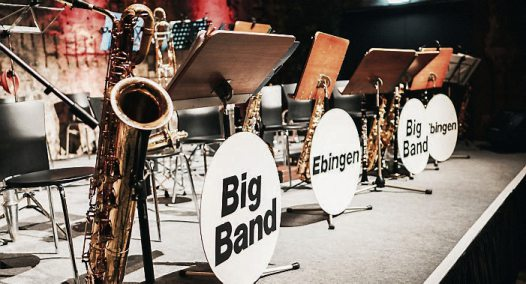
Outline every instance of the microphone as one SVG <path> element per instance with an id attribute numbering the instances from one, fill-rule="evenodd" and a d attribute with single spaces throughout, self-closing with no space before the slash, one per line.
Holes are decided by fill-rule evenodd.
<path id="1" fill-rule="evenodd" d="M 72 8 L 76 8 L 83 9 L 92 10 L 95 8 L 94 4 L 89 3 L 81 0 L 54 0 L 56 1 Z"/>

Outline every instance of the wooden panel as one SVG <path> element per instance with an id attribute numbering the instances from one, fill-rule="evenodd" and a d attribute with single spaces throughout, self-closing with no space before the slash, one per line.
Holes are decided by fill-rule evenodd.
<path id="1" fill-rule="evenodd" d="M 411 85 L 410 90 L 414 91 L 419 90 L 423 90 L 442 87 L 445 78 L 448 70 L 448 68 L 453 51 L 453 48 L 440 48 L 440 52 L 438 56 L 437 56 L 418 73 L 414 77 Z M 431 75 L 435 76 L 435 81 L 429 79 Z M 437 49 L 423 49 L 423 51 L 435 50 Z"/>
<path id="2" fill-rule="evenodd" d="M 236 21 L 234 27 L 234 31 L 244 32 L 265 33 L 269 33 L 272 29 L 270 25 L 266 24 L 255 23 L 242 21 Z"/>
<path id="3" fill-rule="evenodd" d="M 211 90 L 217 77 L 222 77 L 229 81 L 236 95 L 251 94 L 273 70 L 292 45 L 295 39 L 293 36 L 272 34 L 247 33 L 227 31 L 214 31 L 196 50 L 179 69 L 167 88 L 173 101 L 215 97 Z M 213 102 L 213 100 L 203 100 L 203 102 Z"/>
<path id="4" fill-rule="evenodd" d="M 368 51 L 360 63 L 342 94 L 375 94 L 376 90 L 373 84 L 376 78 L 380 78 L 384 83 L 380 86 L 380 93 L 388 93 L 393 92 L 395 87 L 401 82 L 401 78 L 405 73 L 410 64 L 412 63 L 416 55 L 415 50 L 389 49 L 381 49 L 373 48 Z"/>
<path id="5" fill-rule="evenodd" d="M 330 97 L 338 76 L 349 44 L 349 40 L 335 36 L 319 32 L 317 32 L 306 64 L 301 78 L 298 84 L 294 97 L 299 100 L 305 100 L 314 99 L 316 95 L 316 88 L 321 74 L 328 76 L 331 81 L 328 91 L 329 97 Z"/>

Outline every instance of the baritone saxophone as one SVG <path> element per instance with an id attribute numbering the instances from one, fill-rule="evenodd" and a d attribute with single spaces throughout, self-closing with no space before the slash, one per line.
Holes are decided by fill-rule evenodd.
<path id="1" fill-rule="evenodd" d="M 151 80 L 131 76 L 135 66 L 144 60 L 148 52 L 153 32 L 153 15 L 149 8 L 141 4 L 134 4 L 125 9 L 120 20 L 113 19 L 112 38 L 106 79 L 98 149 L 94 175 L 90 182 L 89 201 L 82 258 L 86 266 L 86 283 L 122 283 L 124 276 L 136 203 L 135 191 L 139 189 L 138 185 L 142 180 L 145 155 L 150 131 L 168 123 L 173 112 L 172 102 L 165 89 Z M 134 39 L 134 28 L 139 18 L 143 19 L 142 39 L 138 51 L 133 51 Z"/>

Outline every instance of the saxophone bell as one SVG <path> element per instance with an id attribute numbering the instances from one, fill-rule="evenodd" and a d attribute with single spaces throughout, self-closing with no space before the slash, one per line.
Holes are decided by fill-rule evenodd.
<path id="1" fill-rule="evenodd" d="M 122 80 L 113 87 L 110 96 L 112 108 L 119 119 L 128 126 L 142 130 L 151 130 L 156 129 L 168 123 L 173 113 L 173 104 L 166 90 L 153 81 L 145 78 L 135 77 L 131 77 Z"/>

